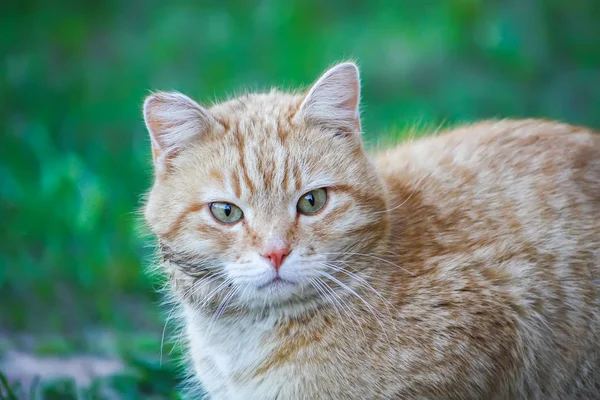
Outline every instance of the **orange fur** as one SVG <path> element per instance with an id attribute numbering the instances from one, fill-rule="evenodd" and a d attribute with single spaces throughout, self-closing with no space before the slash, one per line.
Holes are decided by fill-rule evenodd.
<path id="1" fill-rule="evenodd" d="M 174 292 L 182 308 L 190 361 L 197 376 L 213 398 L 355 399 L 596 399 L 600 393 L 600 138 L 588 129 L 544 120 L 485 121 L 367 155 L 361 142 L 358 116 L 359 84 L 355 66 L 344 63 L 327 72 L 305 96 L 278 92 L 248 95 L 205 109 L 179 94 L 156 94 L 146 101 L 145 113 L 155 152 L 156 178 L 146 206 L 146 221 L 168 249 L 163 266 L 173 282 Z M 281 268 L 282 277 L 294 283 L 258 285 L 274 273 L 259 255 L 269 243 L 287 243 L 293 249 Z M 329 202 L 313 216 L 298 214 L 294 205 L 304 193 L 326 186 Z M 231 202 L 244 210 L 243 220 L 232 225 L 220 224 L 210 217 L 209 202 Z"/>

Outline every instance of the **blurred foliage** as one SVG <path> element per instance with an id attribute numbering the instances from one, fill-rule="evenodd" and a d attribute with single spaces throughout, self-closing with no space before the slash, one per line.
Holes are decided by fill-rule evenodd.
<path id="1" fill-rule="evenodd" d="M 99 1 L 0 1 L 0 265 L 0 332 L 56 332 L 75 339 L 83 326 L 106 326 L 116 330 L 148 330 L 160 335 L 160 320 L 151 278 L 143 272 L 152 251 L 141 237 L 136 211 L 151 180 L 150 152 L 139 108 L 144 97 L 153 89 L 180 90 L 206 104 L 242 90 L 307 86 L 331 63 L 349 58 L 358 60 L 362 70 L 365 138 L 370 141 L 416 124 L 428 125 L 493 117 L 540 116 L 600 128 L 600 0 L 561 0 L 285 1 Z"/>
<path id="2" fill-rule="evenodd" d="M 88 387 L 82 388 L 77 386 L 74 380 L 66 378 L 61 380 L 42 382 L 37 380 L 28 387 L 24 387 L 18 383 L 10 383 L 0 370 L 0 399 L 15 400 L 69 400 L 132 399 L 143 399 L 152 400 L 164 399 L 177 400 L 182 399 L 177 392 L 180 385 L 177 369 L 171 364 L 162 364 L 133 359 L 129 360 L 130 366 L 126 372 L 117 376 L 96 379 Z"/>

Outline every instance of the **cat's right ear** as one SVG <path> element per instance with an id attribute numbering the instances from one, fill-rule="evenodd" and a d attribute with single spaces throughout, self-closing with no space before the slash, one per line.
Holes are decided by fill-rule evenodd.
<path id="1" fill-rule="evenodd" d="M 218 124 L 210 112 L 185 95 L 174 92 L 158 92 L 147 97 L 144 102 L 143 113 L 146 126 L 151 140 L 153 160 L 157 172 L 163 172 L 166 168 L 169 158 L 196 138 L 207 132 L 213 126 Z"/>
<path id="2" fill-rule="evenodd" d="M 300 118 L 309 122 L 318 124 L 345 134 L 360 134 L 361 129 L 359 108 L 360 98 L 360 80 L 358 68 L 353 62 L 345 62 L 332 67 L 321 76 L 308 92 L 299 108 L 296 118 Z"/>

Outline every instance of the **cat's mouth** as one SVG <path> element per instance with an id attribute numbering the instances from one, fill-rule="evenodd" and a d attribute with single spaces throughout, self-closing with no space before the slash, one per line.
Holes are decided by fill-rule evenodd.
<path id="1" fill-rule="evenodd" d="M 275 276 L 271 281 L 265 283 L 258 286 L 258 289 L 261 290 L 269 288 L 281 288 L 296 285 L 296 282 L 294 282 L 284 279 L 279 276 Z"/>

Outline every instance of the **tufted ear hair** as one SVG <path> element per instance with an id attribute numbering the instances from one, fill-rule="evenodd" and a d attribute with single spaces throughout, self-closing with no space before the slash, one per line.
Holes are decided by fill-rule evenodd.
<path id="1" fill-rule="evenodd" d="M 306 95 L 297 114 L 298 119 L 302 117 L 305 121 L 324 125 L 330 128 L 338 130 L 344 133 L 361 133 L 359 108 L 360 98 L 360 81 L 358 67 L 353 63 L 347 62 L 336 65 L 323 74 L 311 88 Z"/>
<path id="2" fill-rule="evenodd" d="M 164 170 L 169 157 L 173 156 L 179 150 L 183 148 L 195 138 L 199 137 L 218 124 L 210 112 L 185 95 L 174 92 L 158 92 L 147 97 L 144 103 L 143 112 L 145 123 L 151 139 L 153 158 L 156 170 L 160 172 Z"/>

